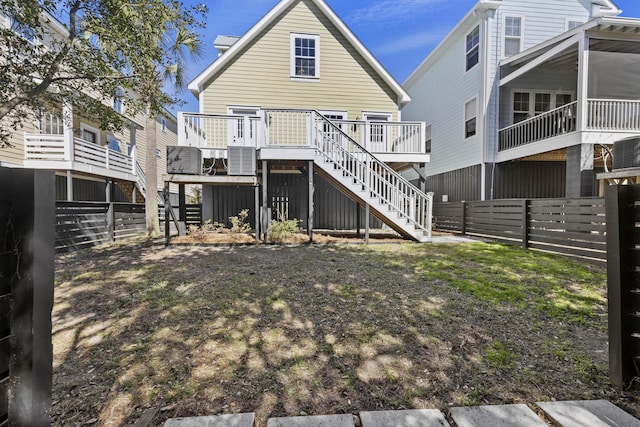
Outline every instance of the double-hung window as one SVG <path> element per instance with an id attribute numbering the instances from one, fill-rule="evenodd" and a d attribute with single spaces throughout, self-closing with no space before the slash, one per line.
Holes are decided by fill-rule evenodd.
<path id="1" fill-rule="evenodd" d="M 518 54 L 522 49 L 522 45 L 523 21 L 521 17 L 506 16 L 504 23 L 504 58 Z"/>
<path id="2" fill-rule="evenodd" d="M 477 131 L 477 98 L 474 98 L 465 104 L 465 139 L 476 135 Z"/>
<path id="3" fill-rule="evenodd" d="M 320 41 L 318 35 L 314 35 L 291 33 L 291 77 L 296 78 L 301 78 L 316 79 L 320 77 L 320 60 L 319 56 L 320 48 Z"/>
<path id="4" fill-rule="evenodd" d="M 472 68 L 479 63 L 479 55 L 480 33 L 480 27 L 476 25 L 476 28 L 469 33 L 466 37 L 466 71 L 468 71 Z"/>

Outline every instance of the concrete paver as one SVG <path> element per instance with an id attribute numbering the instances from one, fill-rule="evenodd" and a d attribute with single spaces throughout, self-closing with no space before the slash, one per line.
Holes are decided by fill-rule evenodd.
<path id="1" fill-rule="evenodd" d="M 362 427 L 387 427 L 391 426 L 398 427 L 450 427 L 443 414 L 438 410 L 433 409 L 431 410 L 409 410 L 387 411 L 382 411 L 360 412 L 360 416 Z"/>
<path id="2" fill-rule="evenodd" d="M 593 401 L 577 401 L 555 402 L 540 402 L 536 403 L 545 413 L 549 417 L 563 427 L 640 427 L 640 421 L 610 402 L 602 400 L 597 400 Z"/>
<path id="3" fill-rule="evenodd" d="M 163 427 L 254 427 L 255 413 L 247 413 L 245 414 L 232 414 L 216 416 L 193 417 L 183 418 L 176 418 L 167 420 Z"/>
<path id="4" fill-rule="evenodd" d="M 450 409 L 451 416 L 458 427 L 548 427 L 526 404 L 515 404 L 513 405 L 500 405 L 476 407 L 456 407 Z"/>
<path id="5" fill-rule="evenodd" d="M 319 416 L 297 417 L 270 418 L 267 422 L 267 427 L 355 427 L 352 415 L 348 414 L 346 415 L 331 415 Z"/>

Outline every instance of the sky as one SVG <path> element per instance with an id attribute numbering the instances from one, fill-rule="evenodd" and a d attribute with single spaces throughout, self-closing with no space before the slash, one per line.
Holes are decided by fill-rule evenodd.
<path id="1" fill-rule="evenodd" d="M 325 0 L 351 30 L 398 82 L 402 83 L 468 12 L 478 0 Z M 209 8 L 206 27 L 203 31 L 205 48 L 203 57 L 189 65 L 188 75 L 190 80 L 194 78 L 215 60 L 217 53 L 213 46 L 213 42 L 217 35 L 243 35 L 273 7 L 277 4 L 279 0 L 211 0 L 205 2 Z M 614 0 L 615 4 L 624 12 L 619 16 L 640 17 L 640 0 Z M 198 103 L 196 98 L 186 89 L 180 95 L 187 104 L 172 109 L 171 111 L 198 112 Z"/>

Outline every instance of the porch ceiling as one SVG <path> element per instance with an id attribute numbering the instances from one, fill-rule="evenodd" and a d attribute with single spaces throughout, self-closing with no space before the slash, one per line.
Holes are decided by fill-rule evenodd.
<path id="1" fill-rule="evenodd" d="M 561 149 L 526 157 L 521 160 L 524 161 L 552 161 L 556 162 L 560 161 L 565 162 L 566 160 L 566 149 Z M 595 145 L 594 148 L 594 168 L 604 168 L 603 150 L 602 146 Z M 609 167 L 610 165 L 610 161 L 609 159 Z"/>

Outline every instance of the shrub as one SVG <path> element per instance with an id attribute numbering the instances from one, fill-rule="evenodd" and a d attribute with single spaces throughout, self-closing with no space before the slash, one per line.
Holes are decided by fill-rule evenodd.
<path id="1" fill-rule="evenodd" d="M 249 211 L 248 209 L 244 209 L 235 216 L 228 217 L 231 224 L 230 233 L 245 233 L 250 232 L 251 228 L 250 224 L 246 223 L 248 217 Z"/>
<path id="2" fill-rule="evenodd" d="M 272 220 L 269 226 L 268 234 L 269 234 L 271 240 L 275 242 L 281 242 L 293 236 L 301 231 L 299 225 L 302 221 L 297 219 L 287 220 L 281 217 L 280 220 Z"/>

